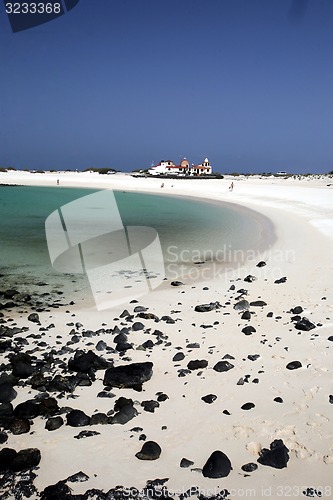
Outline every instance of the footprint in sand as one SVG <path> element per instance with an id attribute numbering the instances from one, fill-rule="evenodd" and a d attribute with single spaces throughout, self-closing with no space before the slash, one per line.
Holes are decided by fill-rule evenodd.
<path id="1" fill-rule="evenodd" d="M 253 435 L 254 431 L 252 428 L 245 426 L 234 426 L 233 429 L 234 433 L 234 437 L 237 439 L 242 438 L 249 438 L 252 433 Z"/>

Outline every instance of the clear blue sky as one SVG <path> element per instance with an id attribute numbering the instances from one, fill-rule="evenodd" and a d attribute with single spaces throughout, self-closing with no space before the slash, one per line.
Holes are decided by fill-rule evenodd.
<path id="1" fill-rule="evenodd" d="M 0 85 L 0 166 L 37 169 L 84 169 L 91 166 L 130 171 L 136 168 L 146 168 L 162 159 L 178 160 L 185 155 L 191 163 L 200 163 L 207 155 L 216 171 L 224 172 L 274 172 L 281 169 L 290 172 L 327 172 L 333 168 L 333 0 L 81 0 L 74 9 L 53 21 L 26 31 L 12 33 L 3 5 L 0 5 L 1 78 Z"/>

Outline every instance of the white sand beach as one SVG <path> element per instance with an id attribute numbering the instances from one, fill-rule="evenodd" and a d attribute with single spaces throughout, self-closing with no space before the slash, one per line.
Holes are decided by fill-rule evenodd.
<path id="1" fill-rule="evenodd" d="M 235 204 L 264 215 L 271 221 L 276 237 L 271 247 L 249 260 L 241 267 L 192 282 L 172 287 L 169 280 L 134 303 L 125 303 L 112 309 L 97 311 L 93 304 L 83 304 L 77 301 L 72 306 L 39 312 L 39 324 L 27 320 L 29 306 L 2 310 L 2 327 L 30 327 L 24 336 L 34 334 L 19 348 L 41 359 L 44 353 L 53 349 L 58 352 L 70 341 L 69 350 L 53 356 L 60 362 L 52 364 L 48 375 L 73 375 L 66 366 L 76 350 L 93 351 L 116 366 L 128 363 L 153 362 L 153 374 L 140 393 L 132 388 L 111 388 L 112 397 L 96 397 L 103 389 L 104 368 L 95 372 L 96 379 L 90 386 L 78 385 L 72 393 L 49 392 L 61 408 L 80 409 L 90 417 L 97 413 L 109 414 L 119 397 L 131 399 L 137 415 L 125 424 L 72 426 L 66 424 L 66 410 L 61 413 L 65 424 L 52 431 L 45 430 L 46 418 L 39 415 L 33 419 L 30 431 L 18 435 L 5 429 L 9 439 L 0 446 L 15 449 L 38 448 L 42 455 L 33 485 L 40 491 L 81 471 L 90 478 L 80 482 L 66 482 L 75 495 L 94 488 L 107 492 L 118 485 L 143 489 L 149 480 L 164 479 L 170 496 L 177 498 L 191 487 L 197 487 L 203 498 L 216 496 L 218 491 L 227 490 L 220 498 L 304 498 L 308 496 L 333 497 L 333 388 L 332 384 L 333 294 L 333 179 L 325 176 L 294 178 L 227 177 L 223 179 L 159 179 L 130 176 L 126 174 L 102 175 L 91 173 L 31 173 L 14 171 L 0 174 L 0 184 L 54 186 L 83 187 L 133 191 L 185 196 Z M 257 463 L 260 451 L 279 439 L 288 450 L 289 461 L 281 468 Z M 204 476 L 201 469 L 215 450 L 223 452 L 230 460 L 232 468 L 226 477 L 214 478 Z M 121 356 L 96 345 L 101 341 L 114 349 L 114 328 L 128 328 L 128 341 L 134 347 Z M 26 380 L 14 387 L 18 395 L 12 402 L 13 407 L 40 394 Z M 158 443 L 162 452 L 157 460 L 139 460 L 136 455 L 146 440 Z M 242 313 L 233 308 L 241 299 L 249 302 L 250 319 L 242 319 Z M 219 306 L 207 312 L 195 312 L 195 306 L 219 302 Z M 138 316 L 134 309 L 143 306 L 159 319 Z M 233 365 L 228 371 L 217 372 L 214 368 L 222 359 Z M 143 401 L 157 401 L 155 412 L 144 410 Z M 99 433 L 82 439 L 74 438 L 82 429 Z M 197 369 L 188 369 L 188 362 L 197 360 L 208 361 Z M 258 468 L 248 473 L 240 468 L 249 463 L 257 464 Z M 304 317 L 314 326 L 300 330 L 302 324 Z M 2 363 L 9 364 L 6 350 L 0 356 Z M 183 359 L 172 361 L 176 353 L 184 353 Z M 193 463 L 180 468 L 183 457 Z M 142 322 L 143 327 L 137 330 L 132 328 L 135 322 Z M 3 496 L 9 492 L 8 484 L 2 487 Z M 149 339 L 154 346 L 141 347 Z M 201 399 L 208 395 L 213 395 L 208 403 Z M 131 491 L 127 497 L 136 498 L 136 491 Z M 262 267 L 256 266 L 261 260 L 267 264 Z M 234 184 L 233 192 L 228 189 L 232 180 Z M 255 280 L 243 281 L 250 274 Z M 255 301 L 264 301 L 265 305 L 256 305 Z M 91 329 L 93 336 L 83 335 Z M 299 305 L 299 312 L 290 311 Z M 171 323 L 162 317 L 173 318 Z"/>

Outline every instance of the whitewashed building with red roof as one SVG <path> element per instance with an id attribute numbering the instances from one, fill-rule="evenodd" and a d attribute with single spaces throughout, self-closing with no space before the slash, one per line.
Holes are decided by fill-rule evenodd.
<path id="1" fill-rule="evenodd" d="M 163 160 L 156 165 L 153 165 L 148 171 L 149 174 L 154 175 L 170 175 L 189 176 L 193 176 L 208 175 L 212 173 L 212 168 L 207 158 L 200 164 L 195 166 L 194 164 L 190 165 L 187 159 L 183 158 L 179 165 L 176 165 L 173 161 L 169 160 Z"/>

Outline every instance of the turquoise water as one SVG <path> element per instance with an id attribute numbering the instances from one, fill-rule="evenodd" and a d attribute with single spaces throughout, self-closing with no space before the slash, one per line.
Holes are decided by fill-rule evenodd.
<path id="1" fill-rule="evenodd" d="M 172 268 L 173 279 L 176 266 L 187 267 L 198 261 L 215 261 L 220 264 L 228 262 L 228 256 L 222 252 L 227 249 L 244 250 L 260 246 L 263 242 L 263 224 L 256 217 L 222 205 L 181 198 L 137 193 L 115 192 L 116 201 L 124 226 L 149 226 L 156 229 L 160 239 L 167 271 Z M 96 192 L 96 190 L 51 187 L 0 186 L 0 272 L 3 283 L 20 286 L 33 284 L 43 280 L 55 286 L 70 290 L 72 286 L 84 289 L 88 286 L 83 275 L 61 274 L 53 269 L 50 262 L 45 235 L 45 219 L 55 210 L 67 203 L 83 196 Z"/>

